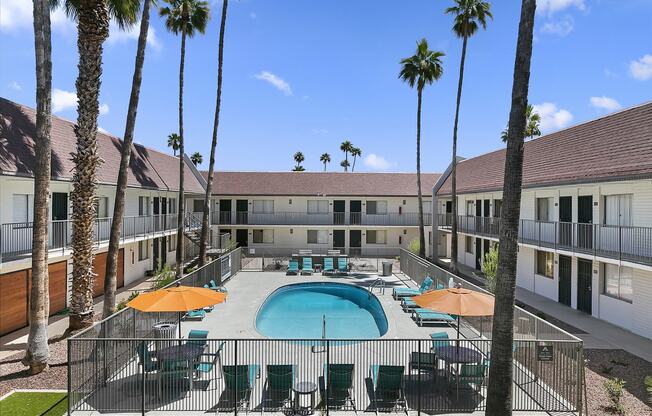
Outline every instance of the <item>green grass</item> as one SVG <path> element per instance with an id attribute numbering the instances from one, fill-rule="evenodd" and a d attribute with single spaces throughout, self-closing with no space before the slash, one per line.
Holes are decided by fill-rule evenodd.
<path id="1" fill-rule="evenodd" d="M 67 411 L 67 393 L 43 392 L 16 392 L 0 401 L 0 415 L 27 416 L 59 416 L 64 415 Z"/>

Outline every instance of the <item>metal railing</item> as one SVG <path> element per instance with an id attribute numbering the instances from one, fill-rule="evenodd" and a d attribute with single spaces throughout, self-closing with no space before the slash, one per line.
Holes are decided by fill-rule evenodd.
<path id="1" fill-rule="evenodd" d="M 217 211 L 213 214 L 211 220 L 212 224 L 229 225 L 247 224 L 252 225 L 343 225 L 418 226 L 419 222 L 418 213 L 411 212 L 403 213 L 369 214 L 358 212 L 346 213 L 342 212 L 320 213 L 294 212 L 274 212 L 268 213 L 238 212 L 234 213 Z M 430 213 L 424 213 L 424 226 L 432 225 L 432 217 Z"/>
<path id="2" fill-rule="evenodd" d="M 551 222 L 521 219 L 519 229 L 519 243 L 597 256 L 648 265 L 652 264 L 652 227 L 620 226 L 597 224 L 562 222 Z M 500 218 L 490 217 L 464 216 L 458 216 L 458 228 L 459 232 L 492 238 L 499 238 Z M 452 225 L 452 214 L 438 214 L 438 226 L 447 229 Z"/>

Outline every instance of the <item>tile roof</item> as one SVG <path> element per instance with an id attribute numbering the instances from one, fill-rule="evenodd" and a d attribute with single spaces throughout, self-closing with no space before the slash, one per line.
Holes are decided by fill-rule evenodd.
<path id="1" fill-rule="evenodd" d="M 643 178 L 652 177 L 652 102 L 624 110 L 526 142 L 524 148 L 523 188 L 533 187 L 634 178 Z M 501 190 L 504 176 L 505 148 L 465 160 L 457 164 L 457 192 L 462 193 Z M 451 191 L 450 176 L 438 191 L 438 195 L 450 195 Z"/>
<path id="2" fill-rule="evenodd" d="M 314 196 L 318 194 L 332 196 L 416 196 L 416 173 L 360 173 L 330 172 L 215 172 L 214 177 L 213 195 L 255 195 Z M 431 196 L 433 186 L 440 175 L 431 173 L 422 173 L 422 191 L 424 196 Z M 208 172 L 201 172 L 205 177 Z"/>
<path id="3" fill-rule="evenodd" d="M 33 177 L 34 162 L 35 110 L 0 97 L 0 174 Z M 178 158 L 140 145 L 134 144 L 128 174 L 128 186 L 170 190 L 178 190 Z M 52 149 L 52 179 L 68 181 L 72 179 L 74 166 L 69 154 L 75 150 L 76 139 L 72 122 L 53 116 L 51 133 Z M 115 136 L 98 132 L 98 152 L 103 161 L 97 172 L 98 182 L 106 184 L 116 184 L 118 171 L 121 154 L 122 141 Z M 185 184 L 186 192 L 195 193 L 204 193 L 203 188 L 194 176 L 190 168 L 186 165 L 185 176 Z"/>

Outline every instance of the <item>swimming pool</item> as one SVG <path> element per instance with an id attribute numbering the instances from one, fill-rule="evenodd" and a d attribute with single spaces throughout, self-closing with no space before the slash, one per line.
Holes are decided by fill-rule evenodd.
<path id="1" fill-rule="evenodd" d="M 259 333 L 271 338 L 296 339 L 322 339 L 322 325 L 324 317 L 326 322 L 326 339 L 368 339 L 379 338 L 387 332 L 388 324 L 383 308 L 376 296 L 367 290 L 348 284 L 325 282 L 314 282 L 287 285 L 279 288 L 268 297 L 259 310 L 256 317 L 256 328 Z"/>

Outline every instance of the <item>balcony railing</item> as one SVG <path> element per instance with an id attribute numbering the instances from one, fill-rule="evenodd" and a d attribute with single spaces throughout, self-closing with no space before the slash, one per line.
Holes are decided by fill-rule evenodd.
<path id="1" fill-rule="evenodd" d="M 23 223 L 8 223 L 0 225 L 0 262 L 17 258 L 30 253 L 32 248 L 33 223 L 28 221 Z M 177 229 L 178 214 L 166 214 L 164 215 L 140 216 L 129 216 L 123 218 L 121 233 L 121 239 L 140 237 Z M 64 250 L 70 247 L 72 239 L 72 220 L 63 220 L 59 221 L 50 221 L 48 225 L 48 246 L 50 250 L 60 249 Z M 96 218 L 93 225 L 94 242 L 98 244 L 109 240 L 112 221 L 112 218 Z"/>
<path id="2" fill-rule="evenodd" d="M 247 224 L 252 225 L 357 225 L 380 226 L 419 226 L 418 213 L 406 213 L 369 214 L 358 212 L 351 212 L 347 213 L 341 212 L 322 213 L 290 212 L 256 213 L 248 212 L 215 212 L 212 217 L 212 224 L 229 225 Z M 424 213 L 424 226 L 432 225 L 432 218 L 430 213 Z"/>
<path id="3" fill-rule="evenodd" d="M 648 265 L 652 264 L 652 227 L 620 226 L 597 224 L 562 222 L 550 222 L 521 219 L 519 226 L 519 242 L 540 247 L 551 248 L 615 259 Z M 467 216 L 458 216 L 458 228 L 459 232 L 495 238 L 499 237 L 500 218 Z M 438 225 L 443 228 L 450 228 L 452 223 L 452 216 L 448 214 L 438 214 Z"/>

